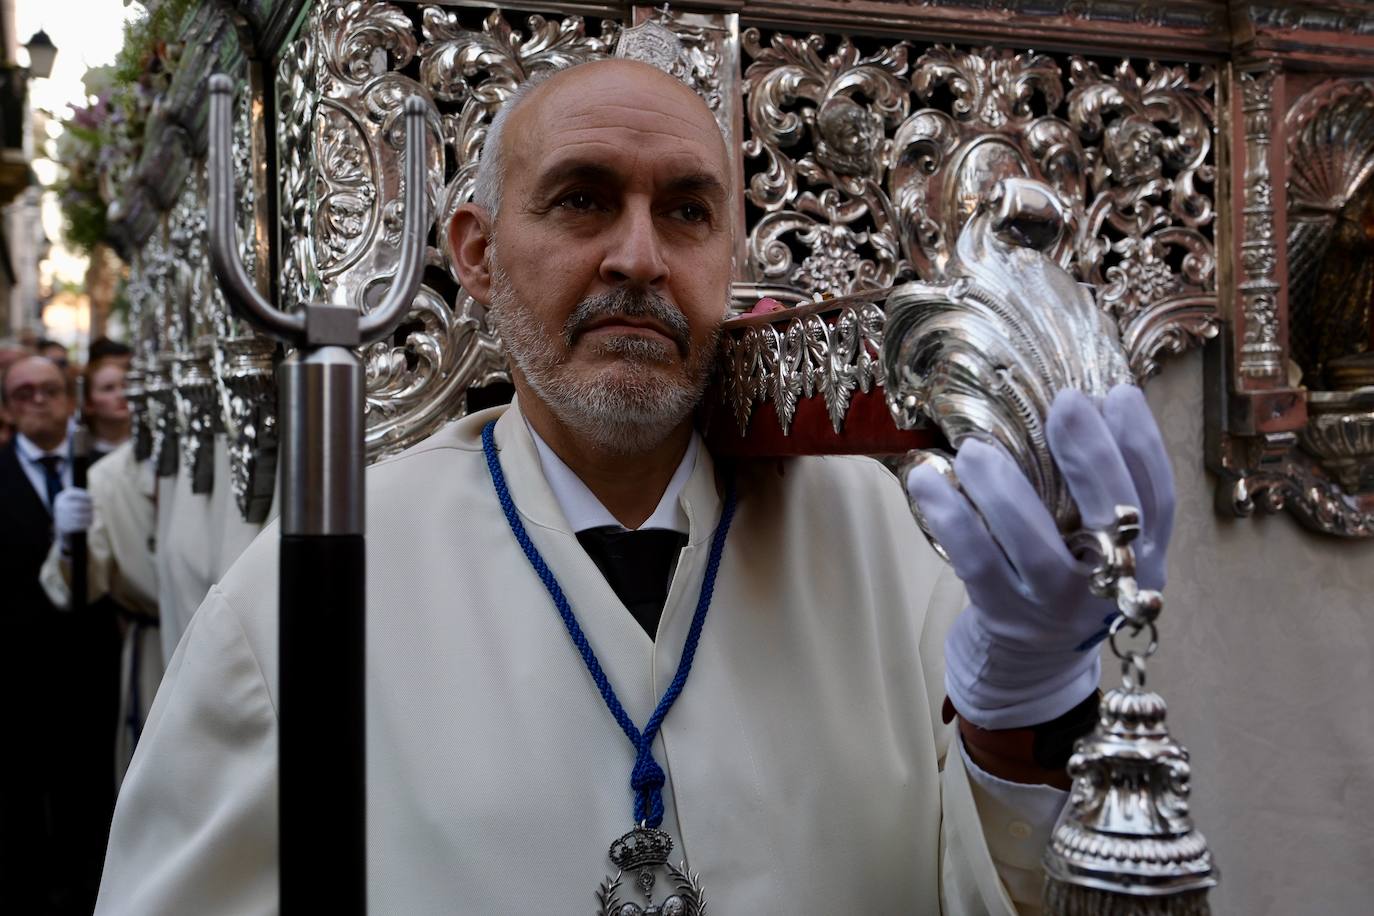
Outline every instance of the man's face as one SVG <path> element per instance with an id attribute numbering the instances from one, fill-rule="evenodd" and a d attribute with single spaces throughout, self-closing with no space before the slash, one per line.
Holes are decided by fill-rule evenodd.
<path id="1" fill-rule="evenodd" d="M 121 422 L 129 419 L 130 412 L 125 393 L 125 383 L 126 367 L 122 361 L 114 360 L 107 360 L 91 374 L 87 399 L 90 412 L 94 418 L 116 422 Z"/>
<path id="2" fill-rule="evenodd" d="M 73 407 L 72 400 L 68 393 L 66 380 L 60 369 L 49 360 L 42 357 L 28 357 L 13 364 L 5 375 L 4 386 L 5 402 L 17 430 L 42 448 L 54 448 L 63 441 Z"/>
<path id="3" fill-rule="evenodd" d="M 488 257 L 492 318 L 527 385 L 561 420 L 609 447 L 632 451 L 655 444 L 686 419 L 704 389 L 714 358 L 716 336 L 728 302 L 732 250 L 727 159 L 720 133 L 706 107 L 685 86 L 649 67 L 619 62 L 581 68 L 546 84 L 512 116 L 505 133 L 506 180 Z"/>

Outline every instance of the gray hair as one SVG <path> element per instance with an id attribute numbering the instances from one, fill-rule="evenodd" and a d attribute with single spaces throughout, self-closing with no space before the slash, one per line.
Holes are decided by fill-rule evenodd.
<path id="1" fill-rule="evenodd" d="M 533 95 L 536 89 L 554 75 L 570 67 L 539 71 L 517 86 L 514 92 L 504 100 L 494 117 L 487 131 L 479 157 L 471 198 L 473 202 L 485 209 L 494 222 L 499 211 L 506 172 L 503 141 L 506 125 L 516 110 Z"/>

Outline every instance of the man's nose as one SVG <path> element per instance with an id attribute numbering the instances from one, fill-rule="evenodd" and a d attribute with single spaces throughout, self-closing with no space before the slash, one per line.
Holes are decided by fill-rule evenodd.
<path id="1" fill-rule="evenodd" d="M 628 283 L 648 288 L 662 285 L 668 278 L 669 270 L 650 206 L 645 204 L 627 206 L 614 226 L 613 235 L 601 264 L 601 279 L 609 285 L 618 286 Z"/>

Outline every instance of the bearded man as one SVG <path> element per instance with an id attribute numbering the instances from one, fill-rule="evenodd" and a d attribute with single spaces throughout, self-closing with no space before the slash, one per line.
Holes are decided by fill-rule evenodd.
<path id="1" fill-rule="evenodd" d="M 485 305 L 511 356 L 516 402 L 466 417 L 368 473 L 368 903 L 375 914 L 579 913 L 597 912 L 700 912 L 700 886 L 718 914 L 1003 913 L 1037 910 L 1040 853 L 1063 796 L 1063 752 L 1046 736 L 1085 730 L 1099 673 L 1094 640 L 1111 609 L 1087 595 L 1087 582 L 1016 467 L 994 447 L 966 447 L 957 468 L 974 505 L 938 480 L 917 477 L 911 485 L 967 582 L 969 599 L 918 534 L 899 483 L 875 461 L 851 457 L 729 464 L 713 460 L 691 423 L 712 364 L 731 279 L 730 161 L 710 111 L 689 89 L 643 63 L 604 61 L 568 69 L 516 93 L 492 124 L 473 197 L 448 226 L 463 289 Z M 210 594 L 173 657 L 119 801 L 98 913 L 266 914 L 276 911 L 276 531 L 266 532 Z M 1126 389 L 1098 409 L 1079 396 L 1056 405 L 1050 433 L 1086 520 L 1121 502 L 1145 506 L 1144 584 L 1161 565 L 1172 502 L 1166 459 L 1138 392 Z M 635 887 L 642 856 L 664 856 L 665 835 L 686 867 Z M 963 744 L 941 725 L 944 696 L 968 719 Z"/>

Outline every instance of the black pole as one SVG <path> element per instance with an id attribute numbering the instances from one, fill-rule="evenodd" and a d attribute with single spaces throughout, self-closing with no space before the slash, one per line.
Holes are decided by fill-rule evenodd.
<path id="1" fill-rule="evenodd" d="M 279 735 L 281 911 L 288 914 L 361 914 L 366 912 L 365 703 L 363 679 L 340 676 L 364 669 L 364 536 L 285 536 L 280 542 L 280 653 L 290 663 L 280 668 Z"/>
<path id="2" fill-rule="evenodd" d="M 282 457 L 288 476 L 283 479 L 279 580 L 279 820 L 281 908 L 284 914 L 324 913 L 361 916 L 366 911 L 365 662 L 365 576 L 363 458 L 363 368 L 351 348 L 336 345 L 310 348 L 292 355 L 279 367 L 280 401 L 289 406 L 280 419 Z"/>
<path id="3" fill-rule="evenodd" d="M 68 540 L 70 569 L 70 595 L 69 610 L 74 613 L 84 613 L 88 602 L 88 544 L 87 535 L 84 530 L 70 535 Z M 85 417 L 85 388 L 84 379 L 78 378 L 76 398 L 78 408 L 77 421 L 73 432 L 70 451 L 73 488 L 86 489 L 90 456 L 90 434 Z"/>

